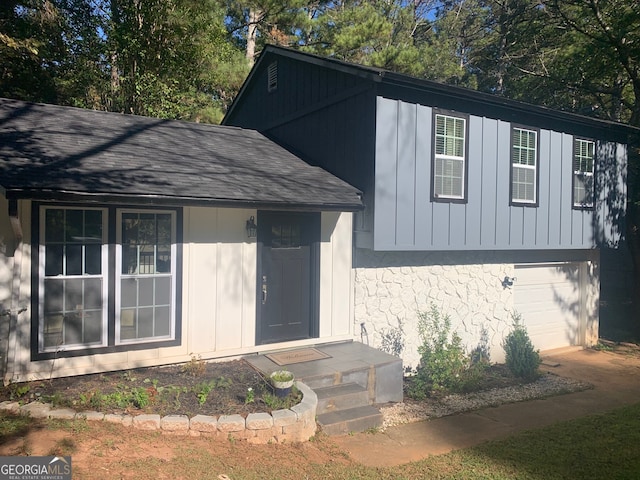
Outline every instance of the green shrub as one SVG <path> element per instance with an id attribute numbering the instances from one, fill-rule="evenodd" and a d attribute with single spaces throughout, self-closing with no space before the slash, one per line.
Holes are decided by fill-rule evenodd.
<path id="1" fill-rule="evenodd" d="M 418 331 L 422 342 L 418 349 L 421 359 L 408 392 L 413 398 L 420 399 L 424 398 L 432 392 L 445 390 L 454 392 L 461 391 L 465 383 L 466 372 L 469 365 L 468 357 L 462 345 L 462 341 L 458 334 L 451 329 L 451 320 L 449 315 L 442 315 L 436 306 L 432 304 L 429 312 L 419 312 Z"/>
<path id="2" fill-rule="evenodd" d="M 513 375 L 528 381 L 534 380 L 537 376 L 537 371 L 541 361 L 539 354 L 534 348 L 525 326 L 522 323 L 521 314 L 515 313 L 512 315 L 513 325 L 511 332 L 507 335 L 503 341 L 503 348 L 505 352 L 505 363 Z"/>
<path id="3" fill-rule="evenodd" d="M 26 396 L 30 391 L 30 385 L 27 383 L 17 383 L 9 385 L 10 392 L 10 396 L 11 400 L 16 398 L 20 399 Z"/>
<path id="4" fill-rule="evenodd" d="M 212 379 L 208 381 L 202 382 L 196 385 L 193 389 L 198 399 L 198 403 L 202 406 L 206 402 L 209 395 L 214 389 L 219 388 L 223 389 L 227 388 L 232 384 L 232 380 L 221 376 L 216 379 Z"/>

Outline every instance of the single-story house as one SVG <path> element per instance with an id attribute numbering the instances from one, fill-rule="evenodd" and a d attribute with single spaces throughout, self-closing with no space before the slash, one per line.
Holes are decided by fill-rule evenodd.
<path id="1" fill-rule="evenodd" d="M 419 316 L 435 305 L 442 315 L 450 315 L 454 328 L 470 350 L 479 344 L 489 348 L 492 361 L 503 360 L 502 340 L 511 327 L 514 315 L 520 315 L 535 345 L 540 350 L 593 345 L 598 340 L 600 248 L 615 248 L 623 238 L 629 137 L 640 131 L 633 127 L 523 103 L 488 94 L 268 45 L 260 56 L 222 123 L 255 129 L 307 162 L 322 168 L 361 190 L 365 209 L 354 215 L 354 338 L 390 350 L 401 351 L 406 365 L 418 364 Z"/>
<path id="2" fill-rule="evenodd" d="M 352 214 L 362 207 L 360 191 L 319 167 L 309 165 L 255 130 L 157 119 L 0 99 L 0 367 L 5 382 L 19 381 L 184 362 L 192 358 L 213 359 L 313 343 L 353 339 Z"/>

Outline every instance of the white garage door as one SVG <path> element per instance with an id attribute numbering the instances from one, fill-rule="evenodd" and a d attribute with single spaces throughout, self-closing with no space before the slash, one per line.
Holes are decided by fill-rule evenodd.
<path id="1" fill-rule="evenodd" d="M 533 265 L 516 265 L 516 279 L 514 283 L 514 308 L 521 315 L 535 349 L 546 350 L 575 345 L 579 345 L 583 343 L 580 320 L 583 310 L 580 292 L 581 286 L 580 263 L 561 263 L 557 264 Z"/>

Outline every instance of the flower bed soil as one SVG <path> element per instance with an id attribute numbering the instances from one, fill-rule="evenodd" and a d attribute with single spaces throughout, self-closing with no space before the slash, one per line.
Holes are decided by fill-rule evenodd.
<path id="1" fill-rule="evenodd" d="M 213 416 L 239 414 L 245 417 L 250 413 L 265 412 L 281 408 L 287 408 L 299 401 L 296 397 L 287 399 L 282 403 L 277 403 L 268 381 L 244 360 L 210 363 L 195 360 L 184 365 L 146 368 L 12 384 L 0 389 L 0 401 L 11 400 L 23 403 L 38 401 L 49 403 L 56 407 L 68 407 L 80 411 L 96 410 L 103 413 L 132 414 L 186 415 L 190 417 L 201 415 Z M 253 392 L 253 401 L 247 402 L 248 388 Z"/>

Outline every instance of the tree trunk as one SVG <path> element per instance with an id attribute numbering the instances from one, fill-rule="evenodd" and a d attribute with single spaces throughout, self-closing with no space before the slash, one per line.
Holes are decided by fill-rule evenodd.
<path id="1" fill-rule="evenodd" d="M 120 89 L 120 79 L 118 69 L 117 67 L 118 63 L 118 57 L 116 52 L 112 52 L 110 56 L 111 62 L 111 73 L 110 77 L 111 93 L 109 100 L 107 102 L 107 110 L 114 111 L 114 109 L 119 102 L 116 101 L 117 96 Z"/>
<path id="2" fill-rule="evenodd" d="M 260 21 L 261 11 L 251 8 L 249 12 L 249 18 L 247 38 L 246 53 L 246 57 L 249 61 L 251 67 L 255 60 L 255 54 L 256 42 L 258 27 L 258 22 Z"/>

